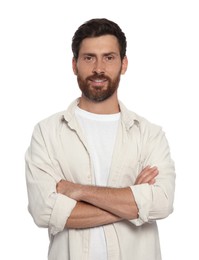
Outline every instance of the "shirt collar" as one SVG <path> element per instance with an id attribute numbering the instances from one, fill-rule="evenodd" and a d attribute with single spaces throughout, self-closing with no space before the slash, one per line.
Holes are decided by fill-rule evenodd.
<path id="1" fill-rule="evenodd" d="M 121 112 L 121 119 L 125 126 L 128 131 L 134 124 L 139 124 L 140 120 L 139 116 L 133 112 L 127 109 L 121 101 L 119 101 L 119 104 Z M 78 98 L 72 102 L 69 106 L 67 110 L 63 112 L 63 117 L 68 124 L 72 124 L 72 122 L 74 122 L 76 106 L 77 107 L 79 103 L 79 98 Z"/>

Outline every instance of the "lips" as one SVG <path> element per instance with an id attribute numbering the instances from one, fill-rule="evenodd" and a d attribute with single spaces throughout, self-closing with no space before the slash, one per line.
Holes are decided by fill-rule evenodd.
<path id="1" fill-rule="evenodd" d="M 93 86 L 103 86 L 105 82 L 109 81 L 109 78 L 104 76 L 90 76 L 92 77 L 88 77 L 87 80 L 91 81 Z"/>
<path id="2" fill-rule="evenodd" d="M 107 80 L 105 79 L 94 79 L 96 80 L 92 80 L 90 81 L 99 82 L 103 82 Z"/>
<path id="3" fill-rule="evenodd" d="M 106 79 L 102 80 L 96 80 L 98 79 L 94 80 L 90 80 L 92 81 L 92 84 L 96 85 L 100 85 L 107 81 Z"/>
<path id="4" fill-rule="evenodd" d="M 107 79 L 96 79 L 94 80 L 90 80 L 92 86 L 95 87 L 103 87 L 107 81 Z"/>
<path id="5" fill-rule="evenodd" d="M 103 76 L 104 77 L 98 77 L 100 76 L 96 77 L 88 77 L 88 80 L 96 82 L 103 82 L 109 80 L 108 78 Z"/>

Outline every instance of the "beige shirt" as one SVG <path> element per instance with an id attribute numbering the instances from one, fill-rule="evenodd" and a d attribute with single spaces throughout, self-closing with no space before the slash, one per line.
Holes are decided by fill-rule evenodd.
<path id="1" fill-rule="evenodd" d="M 173 203 L 175 183 L 175 176 L 174 165 L 170 155 L 169 147 L 164 133 L 160 127 L 150 123 L 145 119 L 126 109 L 122 103 L 120 103 L 121 115 L 121 122 L 118 130 L 111 167 L 110 174 L 107 186 L 114 187 L 123 187 L 130 186 L 134 195 L 139 211 L 139 218 L 134 220 L 117 222 L 117 223 L 103 226 L 106 238 L 108 256 L 108 260 L 161 260 L 161 255 L 156 220 L 167 217 L 173 210 Z M 64 195 L 56 193 L 56 184 L 62 179 L 83 184 L 94 184 L 94 177 L 91 160 L 87 143 L 75 116 L 75 110 L 78 104 L 78 99 L 69 106 L 67 111 L 58 113 L 44 120 L 37 124 L 34 130 L 30 146 L 26 153 L 26 175 L 29 204 L 29 210 L 35 222 L 38 226 L 48 228 L 50 237 L 49 253 L 48 260 L 88 260 L 89 244 L 89 235 L 90 229 L 64 229 L 65 224 L 72 211 L 76 204 L 76 201 Z M 159 170 L 159 174 L 156 178 L 156 183 L 153 185 L 146 184 L 134 185 L 137 176 L 146 165 L 157 166 Z"/>

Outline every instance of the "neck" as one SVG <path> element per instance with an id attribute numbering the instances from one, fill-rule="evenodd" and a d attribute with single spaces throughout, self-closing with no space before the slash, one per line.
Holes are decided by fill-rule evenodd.
<path id="1" fill-rule="evenodd" d="M 103 101 L 99 102 L 94 102 L 88 99 L 84 96 L 82 95 L 80 98 L 79 103 L 79 107 L 82 109 L 92 113 L 99 114 L 114 114 L 120 112 L 119 104 L 118 102 L 117 93 L 114 93 L 111 97 Z"/>

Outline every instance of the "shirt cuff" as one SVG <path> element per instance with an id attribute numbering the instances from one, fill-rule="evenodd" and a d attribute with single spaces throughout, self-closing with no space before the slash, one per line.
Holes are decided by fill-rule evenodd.
<path id="1" fill-rule="evenodd" d="M 129 221 L 137 226 L 139 226 L 147 222 L 149 222 L 149 213 L 151 208 L 152 202 L 152 194 L 150 185 L 146 183 L 146 184 L 135 185 L 131 186 L 130 187 L 133 193 L 138 209 L 138 216 L 140 216 L 136 219 L 131 220 Z"/>
<path id="2" fill-rule="evenodd" d="M 54 194 L 55 198 L 55 203 L 52 212 L 51 217 L 49 223 L 49 228 L 50 234 L 54 235 L 63 230 L 67 221 L 67 220 L 76 204 L 77 203 L 76 200 L 74 200 L 64 195 L 60 194 Z"/>

